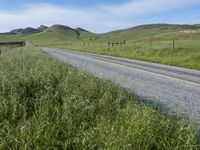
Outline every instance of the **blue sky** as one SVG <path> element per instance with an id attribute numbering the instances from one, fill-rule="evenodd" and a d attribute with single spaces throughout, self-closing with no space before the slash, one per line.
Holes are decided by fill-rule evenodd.
<path id="1" fill-rule="evenodd" d="M 131 27 L 142 24 L 159 23 L 163 23 L 196 24 L 200 24 L 200 0 L 83 0 L 16 0 L 0 0 L 0 32 L 4 32 L 9 31 L 16 28 L 33 27 L 37 27 L 41 25 L 45 25 L 50 26 L 54 24 L 61 24 L 73 27 L 73 28 L 80 27 L 84 28 L 91 31 L 99 33 L 106 32 L 113 30 Z"/>
<path id="2" fill-rule="evenodd" d="M 76 7 L 88 6 L 88 4 L 93 6 L 97 6 L 101 4 L 111 4 L 115 3 L 119 4 L 124 2 L 127 0 L 12 0 L 14 1 L 10 0 L 0 0 L 1 3 L 0 8 L 3 9 L 12 8 L 10 9 L 17 7 L 15 6 L 19 7 L 25 4 L 42 3 L 40 2 L 45 3 L 49 3 L 57 5 L 64 5 L 68 6 L 68 5 Z"/>

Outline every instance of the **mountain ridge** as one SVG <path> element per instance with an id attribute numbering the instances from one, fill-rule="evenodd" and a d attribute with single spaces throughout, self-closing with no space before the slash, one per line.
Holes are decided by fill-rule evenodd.
<path id="1" fill-rule="evenodd" d="M 44 25 L 39 26 L 41 27 L 35 28 L 31 27 L 15 29 L 10 31 L 11 32 L 0 33 L 1 34 L 26 34 L 31 33 L 29 34 L 36 32 L 41 32 L 50 28 L 62 28 L 67 30 L 72 29 L 70 30 L 80 31 L 91 32 L 80 27 L 76 28 L 71 28 L 71 27 L 59 24 L 55 24 L 53 25 L 49 27 L 48 27 Z M 178 27 L 188 29 L 198 29 L 200 28 L 200 24 L 195 24 L 191 25 L 187 24 L 172 24 L 162 23 L 159 23 L 155 24 L 146 24 L 135 26 L 129 28 L 116 30 L 99 34 L 100 35 L 108 34 L 110 33 L 123 31 L 128 30 L 132 30 L 140 28 L 147 29 L 153 28 L 166 27 Z M 96 34 L 95 32 L 94 34 Z"/>
<path id="2" fill-rule="evenodd" d="M 102 34 L 98 34 L 91 32 L 79 27 L 80 28 L 72 28 L 68 26 L 57 24 L 53 25 L 49 27 L 42 25 L 41 26 L 37 28 L 33 28 L 29 27 L 28 28 L 20 29 L 13 30 L 9 32 L 0 34 L 0 41 L 6 41 L 19 39 L 22 40 L 26 40 L 35 41 L 35 43 L 45 43 L 45 41 L 48 41 L 48 43 L 61 43 L 69 41 L 92 41 L 101 42 L 116 41 L 120 41 L 124 40 L 129 41 L 139 40 L 150 37 L 154 37 L 159 35 L 163 37 L 169 36 L 164 34 L 170 34 L 170 39 L 175 38 L 177 35 L 182 38 L 183 37 L 187 37 L 189 35 L 187 34 L 196 33 L 192 30 L 199 30 L 200 28 L 200 24 L 189 25 L 185 24 L 181 25 L 182 24 L 167 24 L 161 23 L 159 24 L 146 24 L 133 27 L 125 29 L 112 31 Z M 200 37 L 200 34 L 196 36 Z M 187 31 L 188 32 L 182 32 L 183 31 Z M 185 35 L 183 36 L 182 36 L 183 33 Z M 193 32 L 189 32 L 191 30 Z M 179 33 L 181 32 L 181 35 Z"/>

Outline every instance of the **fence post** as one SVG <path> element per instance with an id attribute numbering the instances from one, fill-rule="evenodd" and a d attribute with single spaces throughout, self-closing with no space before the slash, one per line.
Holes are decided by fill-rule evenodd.
<path id="1" fill-rule="evenodd" d="M 175 40 L 173 38 L 173 48 L 172 46 L 174 52 L 175 48 Z"/>
<path id="2" fill-rule="evenodd" d="M 150 38 L 150 50 L 152 47 L 152 38 Z"/>

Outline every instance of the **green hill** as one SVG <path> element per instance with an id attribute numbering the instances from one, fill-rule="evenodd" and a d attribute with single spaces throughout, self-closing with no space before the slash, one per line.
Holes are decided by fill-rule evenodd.
<path id="1" fill-rule="evenodd" d="M 164 34 L 170 34 L 175 32 L 175 33 L 186 30 L 196 30 L 200 29 L 200 25 L 181 25 L 163 24 L 151 24 L 149 25 L 145 25 L 137 26 L 132 28 L 121 30 L 111 32 L 104 34 L 101 35 L 101 38 L 98 39 L 98 41 L 114 41 L 125 40 L 129 41 L 132 40 L 136 40 L 148 38 L 160 35 L 162 36 Z M 172 34 L 173 36 L 170 38 L 174 38 L 174 35 Z"/>
<path id="2" fill-rule="evenodd" d="M 9 32 L 4 33 L 0 33 L 0 35 L 18 35 L 22 34 L 20 35 L 27 34 L 32 34 L 41 32 L 47 29 L 49 27 L 47 27 L 43 25 L 41 25 L 41 26 L 37 28 L 33 28 L 29 27 L 22 29 L 16 29 Z"/>
<path id="3" fill-rule="evenodd" d="M 32 32 L 25 32 L 27 28 L 26 29 L 14 30 L 10 32 L 2 34 L 0 34 L 0 41 L 2 42 L 9 41 L 24 40 L 28 40 L 37 45 L 42 45 L 59 44 L 71 41 L 74 42 L 76 42 L 81 41 L 94 39 L 98 37 L 98 35 L 85 30 L 80 28 L 74 29 L 66 26 L 60 25 L 54 25 L 48 28 L 43 28 L 46 26 L 42 26 L 37 29 L 42 28 L 42 30 L 38 30 L 33 28 L 31 28 L 34 33 Z M 13 34 L 11 33 L 14 31 L 18 31 Z"/>
<path id="4" fill-rule="evenodd" d="M 143 39 L 153 38 L 176 39 L 200 38 L 199 29 L 200 31 L 200 25 L 192 25 L 160 24 L 148 24 L 150 25 L 145 25 L 137 26 L 132 28 L 110 32 L 102 34 L 96 34 L 88 31 L 81 28 L 74 29 L 66 26 L 60 25 L 54 25 L 48 28 L 49 27 L 42 26 L 36 29 L 32 28 L 20 29 L 14 30 L 10 32 L 2 34 L 0 34 L 0 41 L 8 41 L 25 40 L 29 40 L 38 45 L 43 45 L 58 44 L 65 43 L 70 41 L 75 42 L 87 41 L 90 42 L 90 41 L 97 42 L 120 41 L 124 40 L 129 41 L 135 41 Z"/>
<path id="5" fill-rule="evenodd" d="M 35 44 L 41 45 L 50 44 L 56 44 L 67 41 L 71 41 L 78 40 L 79 36 L 79 33 L 75 30 L 69 27 L 60 25 L 53 25 L 53 26 L 48 28 L 42 32 L 36 34 L 32 34 L 26 35 L 22 38 L 25 39 L 29 40 Z"/>
<path id="6" fill-rule="evenodd" d="M 89 41 L 96 39 L 100 37 L 100 35 L 90 32 L 81 28 L 78 28 L 76 29 L 80 34 L 79 38 L 82 40 L 86 41 L 90 40 Z"/>

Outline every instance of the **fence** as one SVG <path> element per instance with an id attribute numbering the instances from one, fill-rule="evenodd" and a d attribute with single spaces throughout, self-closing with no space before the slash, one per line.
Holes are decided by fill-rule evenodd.
<path id="1" fill-rule="evenodd" d="M 9 49 L 15 47 L 25 46 L 27 44 L 23 41 L 20 41 L 16 42 L 0 42 L 0 55 L 1 55 L 8 52 Z"/>
<path id="2" fill-rule="evenodd" d="M 178 48 L 179 44 L 181 41 L 173 39 L 172 40 L 160 39 L 156 39 L 156 40 L 152 38 L 148 39 L 142 40 L 133 41 L 129 41 L 127 45 L 129 45 L 130 48 L 132 46 L 133 47 L 149 49 L 157 49 L 161 48 L 160 49 L 164 48 L 174 50 L 177 48 Z"/>
<path id="3" fill-rule="evenodd" d="M 20 46 L 24 46 L 25 44 L 25 42 L 23 41 L 20 41 L 16 42 L 0 42 L 0 46 L 14 46 L 15 47 Z"/>
<path id="4" fill-rule="evenodd" d="M 122 42 L 108 42 L 108 47 L 112 46 L 113 48 L 116 44 L 116 46 L 120 46 L 124 45 L 125 46 L 126 45 L 126 41 L 125 40 Z"/>
<path id="5" fill-rule="evenodd" d="M 175 50 L 186 49 L 195 49 L 200 50 L 200 40 L 195 40 L 191 39 L 189 40 L 169 39 L 145 39 L 147 40 L 135 41 L 130 41 L 127 43 L 127 47 L 131 48 L 144 49 L 150 50 L 163 49 L 175 51 Z"/>
<path id="6" fill-rule="evenodd" d="M 147 38 L 139 40 L 126 41 L 124 40 L 120 42 L 119 41 L 115 42 L 109 42 L 111 41 L 106 42 L 102 42 L 86 41 L 78 42 L 74 41 L 70 41 L 63 43 L 58 43 L 50 45 L 51 46 L 57 46 L 65 48 L 80 49 L 94 49 L 109 50 L 113 50 L 117 49 L 122 50 L 126 49 L 127 50 L 133 50 L 137 49 L 137 50 L 141 49 L 150 50 L 169 50 L 174 51 L 182 49 L 195 49 L 200 50 L 200 38 L 194 39 L 169 39 L 155 38 L 149 37 L 151 38 Z"/>

